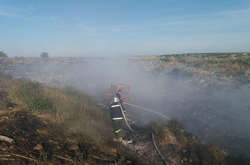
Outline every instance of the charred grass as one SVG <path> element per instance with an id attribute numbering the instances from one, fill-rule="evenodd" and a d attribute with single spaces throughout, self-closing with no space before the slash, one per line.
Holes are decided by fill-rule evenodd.
<path id="1" fill-rule="evenodd" d="M 161 150 L 168 159 L 170 164 L 175 162 L 179 162 L 181 164 L 205 165 L 239 165 L 237 164 L 246 165 L 250 165 L 250 159 L 240 155 L 236 156 L 232 155 L 223 148 L 216 144 L 206 144 L 201 141 L 196 137 L 189 133 L 185 132 L 182 126 L 175 120 L 170 120 L 167 124 L 157 123 L 151 123 L 148 127 L 155 135 Z"/>

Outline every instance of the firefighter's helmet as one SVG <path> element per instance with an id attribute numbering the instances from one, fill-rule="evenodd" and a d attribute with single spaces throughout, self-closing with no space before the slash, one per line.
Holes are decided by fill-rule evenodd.
<path id="1" fill-rule="evenodd" d="M 113 100 L 114 103 L 118 103 L 119 102 L 119 98 L 118 97 L 114 97 Z"/>

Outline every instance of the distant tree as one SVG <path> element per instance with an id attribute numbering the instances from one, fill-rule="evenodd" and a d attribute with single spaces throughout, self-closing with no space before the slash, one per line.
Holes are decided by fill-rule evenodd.
<path id="1" fill-rule="evenodd" d="M 0 51 L 0 57 L 8 57 L 7 54 L 2 51 Z"/>
<path id="2" fill-rule="evenodd" d="M 49 56 L 48 52 L 42 52 L 40 55 L 41 58 L 48 58 Z"/>

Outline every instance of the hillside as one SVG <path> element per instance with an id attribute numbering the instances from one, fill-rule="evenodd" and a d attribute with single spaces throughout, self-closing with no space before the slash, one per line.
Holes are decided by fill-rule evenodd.
<path id="1" fill-rule="evenodd" d="M 129 164 L 137 162 L 131 155 L 128 159 L 127 152 L 117 148 L 117 144 L 113 141 L 112 130 L 109 115 L 104 111 L 98 107 L 85 95 L 77 92 L 69 88 L 62 89 L 48 88 L 36 83 L 32 83 L 24 80 L 14 80 L 1 75 L 0 82 L 1 95 L 0 120 L 0 135 L 8 137 L 15 141 L 11 143 L 0 141 L 0 164 L 46 164 L 50 162 L 54 164 L 114 164 Z"/>
<path id="2" fill-rule="evenodd" d="M 120 143 L 113 140 L 111 121 L 109 117 L 108 111 L 96 106 L 94 102 L 82 93 L 78 92 L 71 88 L 64 88 L 62 89 L 47 87 L 37 83 L 32 83 L 26 80 L 17 80 L 1 75 L 0 80 L 1 97 L 0 116 L 0 135 L 13 139 L 13 142 L 0 140 L 0 164 L 76 164 L 161 164 L 162 162 L 153 147 L 151 133 L 154 133 L 156 141 L 166 160 L 169 164 L 214 164 L 238 164 L 239 160 L 243 164 L 247 164 L 247 160 L 238 158 L 231 157 L 227 152 L 220 148 L 213 145 L 207 145 L 202 143 L 195 137 L 184 131 L 182 127 L 174 121 L 165 124 L 153 123 L 145 127 L 140 128 L 134 133 L 130 135 L 133 140 L 133 144 Z"/>

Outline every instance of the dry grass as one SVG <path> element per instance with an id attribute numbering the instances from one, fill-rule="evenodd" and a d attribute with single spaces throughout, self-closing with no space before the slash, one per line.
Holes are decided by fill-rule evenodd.
<path id="1" fill-rule="evenodd" d="M 1 126 L 0 133 L 7 136 L 15 139 L 15 143 L 8 149 L 4 150 L 9 153 L 17 153 L 27 158 L 33 158 L 37 160 L 39 164 L 60 164 L 63 162 L 74 164 L 84 164 L 86 161 L 89 164 L 107 164 L 108 161 L 111 164 L 135 164 L 132 162 L 138 162 L 129 153 L 122 150 L 118 147 L 117 143 L 113 141 L 113 137 L 111 121 L 108 111 L 104 110 L 99 107 L 86 95 L 71 88 L 58 89 L 46 87 L 40 84 L 31 82 L 24 80 L 18 80 L 8 79 L 0 76 L 0 88 L 3 88 L 5 93 L 4 98 L 15 105 L 14 109 L 10 110 L 4 106 L 0 111 L 0 122 Z M 21 158 L 16 161 L 12 164 L 25 164 L 25 160 Z M 4 143 L 0 143 L 0 148 L 9 148 Z M 11 165 L 11 162 L 6 163 Z M 0 164 L 2 163 L 0 159 Z"/>
<path id="2" fill-rule="evenodd" d="M 11 81 L 3 84 L 12 84 L 7 87 L 3 87 L 8 91 L 8 97 L 10 97 L 12 101 L 18 104 L 18 109 L 24 109 L 29 111 L 35 114 L 44 120 L 49 120 L 64 127 L 66 132 L 75 133 L 80 133 L 87 138 L 94 142 L 94 143 L 102 145 L 106 143 L 112 143 L 113 137 L 111 120 L 108 112 L 104 110 L 97 106 L 93 100 L 92 100 L 86 95 L 74 89 L 69 87 L 61 89 L 45 87 L 40 84 L 23 80 L 8 80 L 4 77 L 0 76 L 0 80 L 3 79 L 3 81 Z M 5 102 L 1 104 L 0 100 L 0 106 L 6 107 Z"/>
<path id="3" fill-rule="evenodd" d="M 108 113 L 104 110 L 96 106 L 92 100 L 86 95 L 77 91 L 72 88 L 56 89 L 48 88 L 44 90 L 46 94 L 52 101 L 53 105 L 56 110 L 55 118 L 56 122 L 65 125 L 66 129 L 72 132 L 80 132 L 94 140 L 97 143 L 102 143 L 111 139 L 112 139 L 112 127 L 110 118 Z"/>
<path id="4" fill-rule="evenodd" d="M 52 100 L 44 93 L 44 89 L 39 83 L 35 83 L 24 81 L 20 81 L 20 82 L 17 87 L 15 92 L 15 96 L 22 102 L 29 111 L 34 112 L 41 112 L 39 113 L 46 112 L 52 112 L 56 110 L 53 107 Z"/>

